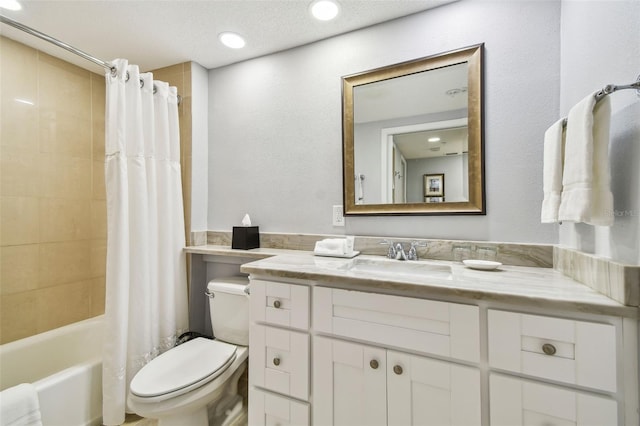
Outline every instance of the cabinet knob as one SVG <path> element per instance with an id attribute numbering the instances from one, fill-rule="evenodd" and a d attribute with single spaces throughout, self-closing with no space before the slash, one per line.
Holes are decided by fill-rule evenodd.
<path id="1" fill-rule="evenodd" d="M 377 369 L 379 366 L 379 364 L 377 360 L 374 359 L 370 361 L 370 367 L 373 369 Z"/>
<path id="2" fill-rule="evenodd" d="M 280 358 L 277 357 L 273 359 L 273 363 L 275 366 L 279 366 L 281 361 Z"/>
<path id="3" fill-rule="evenodd" d="M 273 303 L 274 308 L 280 308 L 281 306 L 281 302 L 279 300 L 275 300 Z"/>
<path id="4" fill-rule="evenodd" d="M 556 349 L 554 345 L 548 343 L 544 343 L 542 347 L 543 352 L 547 355 L 553 355 L 556 353 Z"/>
<path id="5" fill-rule="evenodd" d="M 398 375 L 401 375 L 403 372 L 403 370 L 401 366 L 399 365 L 395 365 L 393 368 L 394 373 Z"/>

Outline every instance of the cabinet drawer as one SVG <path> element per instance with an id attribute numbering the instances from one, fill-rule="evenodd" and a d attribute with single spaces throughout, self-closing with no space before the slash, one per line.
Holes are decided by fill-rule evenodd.
<path id="1" fill-rule="evenodd" d="M 616 331 L 613 325 L 563 319 L 493 310 L 488 311 L 489 363 L 492 367 L 573 384 L 616 392 Z"/>
<path id="2" fill-rule="evenodd" d="M 320 287 L 314 287 L 313 308 L 313 328 L 318 331 L 394 347 L 407 349 L 479 363 L 479 308 L 475 306 L 353 291 Z"/>
<path id="3" fill-rule="evenodd" d="M 249 390 L 249 399 L 250 401 L 248 413 L 249 417 L 248 424 L 258 426 L 285 426 L 290 425 L 305 426 L 310 424 L 309 417 L 309 405 L 306 403 L 295 401 L 285 397 L 267 392 L 251 387 Z"/>
<path id="4" fill-rule="evenodd" d="M 249 360 L 249 380 L 250 384 L 308 401 L 309 393 L 309 336 L 304 333 L 256 324 L 251 324 L 250 329 Z"/>
<path id="5" fill-rule="evenodd" d="M 493 373 L 490 377 L 490 425 L 498 426 L 538 425 L 542 426 L 595 425 L 618 425 L 616 401 L 608 398 L 555 386 L 505 376 Z"/>
<path id="6" fill-rule="evenodd" d="M 306 330 L 309 328 L 309 288 L 305 286 L 258 280 L 251 280 L 251 284 L 250 288 L 251 294 L 250 300 L 251 306 L 251 320 L 254 322 L 260 322 L 287 327 Z"/>

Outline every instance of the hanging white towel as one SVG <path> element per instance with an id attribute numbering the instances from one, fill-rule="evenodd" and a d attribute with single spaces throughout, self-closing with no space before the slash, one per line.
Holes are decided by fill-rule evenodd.
<path id="1" fill-rule="evenodd" d="M 611 107 L 609 98 L 605 96 L 602 100 L 596 102 L 594 93 L 585 98 L 570 110 L 567 123 L 563 178 L 563 188 L 558 218 L 561 221 L 583 222 L 591 225 L 608 226 L 613 225 L 613 196 L 610 189 L 610 175 L 608 150 Z"/>
<path id="2" fill-rule="evenodd" d="M 3 426 L 42 426 L 40 408 L 36 389 L 32 384 L 24 383 L 1 391 L 0 394 L 0 424 Z"/>
<path id="3" fill-rule="evenodd" d="M 558 213 L 560 204 L 562 188 L 564 143 L 564 128 L 563 123 L 565 119 L 561 119 L 549 127 L 545 133 L 544 142 L 543 173 L 543 186 L 544 198 L 542 203 L 541 218 L 541 223 L 553 223 L 558 222 Z"/>

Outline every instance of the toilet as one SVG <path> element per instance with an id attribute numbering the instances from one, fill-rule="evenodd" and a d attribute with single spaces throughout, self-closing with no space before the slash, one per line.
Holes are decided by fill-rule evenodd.
<path id="1" fill-rule="evenodd" d="M 243 276 L 211 280 L 207 286 L 211 322 L 215 340 L 199 337 L 168 350 L 144 366 L 132 379 L 127 399 L 128 407 L 142 417 L 157 419 L 159 426 L 208 426 L 210 417 L 215 425 L 227 425 L 242 412 L 242 398 L 238 393 L 238 380 L 245 370 L 247 362 L 249 337 L 249 314 L 248 279 Z"/>

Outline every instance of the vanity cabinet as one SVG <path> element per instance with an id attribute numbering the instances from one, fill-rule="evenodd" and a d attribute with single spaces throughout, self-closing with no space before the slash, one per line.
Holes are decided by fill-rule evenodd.
<path id="1" fill-rule="evenodd" d="M 250 307 L 249 378 L 249 425 L 309 425 L 309 361 L 310 339 L 308 332 L 309 324 L 309 286 L 252 279 L 250 283 Z"/>
<path id="2" fill-rule="evenodd" d="M 320 336 L 313 336 L 313 371 L 314 385 L 313 424 L 320 425 L 440 425 L 479 425 L 481 412 L 480 405 L 480 371 L 475 368 L 387 349 Z"/>
<path id="3" fill-rule="evenodd" d="M 260 425 L 471 425 L 556 425 L 638 426 L 638 319 L 588 313 L 570 313 L 489 301 L 463 303 L 386 294 L 347 289 L 337 284 L 293 279 L 286 283 L 251 277 L 251 314 L 249 360 L 249 425 Z"/>

